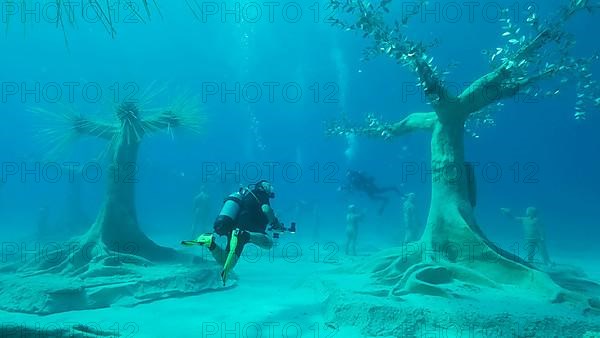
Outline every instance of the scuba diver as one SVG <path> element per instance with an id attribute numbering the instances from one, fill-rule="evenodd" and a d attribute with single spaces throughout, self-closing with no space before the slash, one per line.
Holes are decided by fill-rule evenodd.
<path id="1" fill-rule="evenodd" d="M 372 200 L 381 201 L 381 206 L 379 209 L 379 214 L 382 214 L 389 201 L 389 197 L 383 195 L 391 191 L 395 192 L 399 195 L 401 195 L 400 190 L 396 187 L 378 187 L 375 183 L 375 179 L 361 171 L 348 170 L 346 174 L 346 183 L 337 190 L 340 191 L 350 191 L 348 192 L 359 191 L 364 192 Z"/>
<path id="2" fill-rule="evenodd" d="M 270 250 L 273 245 L 273 239 L 266 233 L 268 224 L 270 230 L 275 232 L 274 237 L 280 232 L 288 231 L 295 232 L 294 222 L 289 230 L 279 221 L 270 205 L 270 199 L 275 197 L 273 186 L 267 180 L 262 180 L 257 183 L 241 189 L 237 192 L 233 193 L 226 198 L 222 208 L 214 223 L 214 233 L 205 233 L 201 235 L 194 241 L 185 241 L 181 243 L 186 246 L 195 245 L 200 245 L 208 248 L 215 260 L 223 266 L 221 277 L 225 286 L 229 274 L 234 268 L 242 253 L 244 246 L 248 243 L 254 244 L 265 250 Z M 227 236 L 227 245 L 225 250 L 215 243 L 215 234 L 221 236 Z"/>

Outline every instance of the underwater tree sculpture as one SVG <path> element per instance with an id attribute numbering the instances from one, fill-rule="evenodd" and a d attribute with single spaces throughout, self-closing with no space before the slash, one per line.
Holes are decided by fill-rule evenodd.
<path id="1" fill-rule="evenodd" d="M 496 288 L 514 286 L 553 302 L 574 301 L 588 309 L 598 309 L 598 302 L 587 291 L 598 291 L 598 284 L 586 280 L 545 273 L 493 244 L 482 232 L 475 219 L 472 182 L 469 178 L 464 148 L 465 126 L 471 119 L 488 118 L 484 109 L 502 100 L 532 90 L 532 85 L 544 80 L 559 76 L 571 77 L 577 73 L 579 96 L 575 118 L 585 119 L 584 104 L 599 105 L 599 100 L 590 96 L 596 84 L 589 75 L 589 63 L 598 57 L 577 60 L 568 53 L 574 42 L 563 29 L 565 22 L 579 12 L 592 11 L 598 8 L 583 0 L 574 0 L 549 23 L 541 24 L 536 13 L 531 12 L 527 20 L 533 31 L 532 37 L 516 37 L 522 29 L 507 20 L 507 32 L 503 34 L 510 37 L 508 46 L 491 53 L 493 70 L 479 78 L 458 95 L 452 95 L 426 53 L 427 47 L 423 43 L 411 41 L 400 29 L 410 20 L 410 15 L 390 26 L 385 21 L 391 0 L 383 0 L 376 5 L 360 0 L 330 0 L 331 7 L 342 15 L 331 19 L 334 25 L 349 30 L 360 31 L 375 43 L 366 52 L 366 58 L 382 54 L 389 56 L 401 64 L 415 70 L 433 111 L 412 113 L 399 122 L 390 124 L 384 123 L 370 115 L 366 126 L 347 126 L 345 121 L 336 121 L 327 132 L 334 135 L 355 134 L 389 139 L 420 130 L 432 133 L 431 146 L 432 196 L 426 228 L 419 242 L 382 252 L 363 265 L 366 270 L 372 273 L 378 283 L 387 286 L 385 296 L 400 297 L 410 293 L 416 293 L 446 297 L 462 297 L 481 286 Z M 559 48 L 555 52 L 556 64 L 549 64 L 547 51 L 553 45 Z"/>
<path id="2" fill-rule="evenodd" d="M 92 120 L 79 115 L 66 115 L 74 133 L 80 136 L 91 136 L 111 141 L 108 148 L 109 164 L 106 176 L 107 189 L 105 202 L 91 229 L 79 241 L 78 249 L 71 253 L 71 257 L 56 266 L 52 261 L 51 271 L 70 271 L 77 273 L 90 262 L 85 258 L 102 256 L 111 257 L 110 251 L 125 254 L 131 258 L 135 257 L 152 261 L 169 261 L 177 257 L 175 250 L 157 245 L 142 232 L 138 223 L 135 201 L 136 172 L 138 151 L 143 138 L 154 132 L 176 128 L 188 128 L 196 131 L 200 127 L 201 115 L 190 102 L 184 102 L 177 108 L 169 109 L 145 118 L 141 117 L 138 105 L 133 102 L 124 102 L 116 110 L 116 116 L 120 124 L 115 125 Z M 86 250 L 100 250 L 94 255 L 90 255 Z"/>
<path id="3" fill-rule="evenodd" d="M 145 235 L 139 227 L 135 205 L 135 172 L 139 147 L 143 139 L 152 133 L 173 128 L 186 128 L 198 131 L 203 122 L 203 117 L 191 99 L 185 97 L 172 107 L 143 118 L 139 105 L 133 102 L 124 102 L 116 110 L 117 123 L 111 124 L 84 117 L 78 114 L 60 113 L 54 114 L 53 118 L 66 120 L 70 128 L 66 131 L 53 127 L 45 133 L 46 137 L 56 137 L 59 141 L 59 148 L 82 136 L 93 136 L 110 142 L 107 149 L 108 165 L 106 199 L 94 223 L 86 234 L 52 250 L 43 250 L 42 257 L 37 256 L 24 262 L 17 262 L 8 267 L 3 267 L 2 271 L 16 273 L 0 275 L 0 287 L 3 291 L 3 301 L 0 308 L 7 311 L 47 314 L 65 311 L 106 307 L 116 303 L 133 305 L 158 299 L 199 293 L 220 288 L 220 280 L 217 266 L 208 262 L 195 261 L 193 256 L 157 244 Z"/>

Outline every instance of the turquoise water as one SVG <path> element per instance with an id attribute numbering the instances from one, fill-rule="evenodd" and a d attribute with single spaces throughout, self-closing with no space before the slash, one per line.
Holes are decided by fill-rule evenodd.
<path id="1" fill-rule="evenodd" d="M 585 2 L 553 1 L 545 2 L 427 2 L 382 2 L 385 7 L 331 6 L 337 2 L 153 2 L 61 3 L 60 21 L 53 1 L 2 1 L 1 108 L 5 121 L 0 126 L 1 181 L 0 190 L 1 278 L 0 337 L 104 336 L 159 337 L 419 336 L 429 331 L 440 336 L 579 336 L 598 329 L 598 221 L 598 112 L 600 105 L 596 38 L 598 5 L 590 1 L 561 27 L 549 24 L 560 6 L 583 6 Z M 397 263 L 391 280 L 372 273 L 391 249 L 396 258 L 415 248 L 406 243 L 406 194 L 415 193 L 413 214 L 419 237 L 425 231 L 432 200 L 431 132 L 419 131 L 388 139 L 363 135 L 361 127 L 385 125 L 377 134 L 414 112 L 432 112 L 437 106 L 423 92 L 412 57 L 431 65 L 453 97 L 508 59 L 547 27 L 567 32 L 559 44 L 540 49 L 524 64 L 516 57 L 513 80 L 552 69 L 552 75 L 511 97 L 493 101 L 466 122 L 464 161 L 475 163 L 477 205 L 460 215 L 476 218 L 483 237 L 513 255 L 510 259 L 540 275 L 510 275 L 497 267 L 467 266 L 503 287 L 458 279 L 455 265 L 421 275 L 428 285 L 447 287 L 445 295 L 404 285 L 405 293 L 388 293 L 408 274 Z M 270 205 L 284 225 L 298 224 L 296 233 L 283 232 L 270 250 L 248 244 L 228 284 L 223 286 L 220 266 L 206 248 L 180 246 L 180 242 L 211 231 L 226 196 L 262 179 L 272 182 L 276 195 Z M 400 22 L 401 39 L 375 50 L 392 53 L 362 60 L 376 39 L 359 28 L 336 27 L 330 16 L 352 22 L 360 9 L 378 8 L 383 21 L 363 22 L 362 28 Z M 502 214 L 500 208 L 509 208 L 514 216 L 522 217 L 530 205 L 538 208 L 541 228 L 553 267 L 543 265 L 537 251 L 533 265 L 526 264 L 528 243 L 522 223 Z M 377 186 L 398 188 L 382 194 L 387 203 L 359 190 L 346 191 L 348 169 L 363 171 Z M 561 287 L 576 285 L 584 300 L 555 301 L 540 276 L 550 276 Z M 358 222 L 356 256 L 346 252 L 350 203 L 363 215 Z M 445 194 L 442 205 L 453 205 L 452 193 Z M 427 52 L 401 48 L 427 45 Z M 439 217 L 451 219 L 452 206 Z M 119 110 L 124 102 L 133 102 L 133 108 Z M 435 229 L 436 217 L 431 216 L 428 229 Z"/>

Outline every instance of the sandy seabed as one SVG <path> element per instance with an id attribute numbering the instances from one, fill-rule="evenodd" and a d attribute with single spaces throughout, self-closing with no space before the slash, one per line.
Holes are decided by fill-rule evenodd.
<path id="1" fill-rule="evenodd" d="M 459 299 L 412 295 L 395 300 L 377 295 L 368 275 L 352 273 L 352 266 L 374 252 L 374 247 L 364 248 L 359 257 L 349 257 L 338 251 L 334 242 L 321 241 L 320 245 L 312 244 L 286 246 L 284 242 L 272 253 L 260 253 L 256 250 L 249 250 L 237 267 L 232 286 L 193 296 L 166 299 L 130 306 L 116 305 L 99 309 L 62 312 L 45 316 L 18 313 L 0 312 L 0 337 L 215 337 L 466 337 L 600 337 L 592 328 L 597 327 L 600 333 L 600 314 L 582 314 L 578 309 L 560 304 L 546 304 L 531 297 L 521 290 L 511 290 L 500 297 L 492 290 L 479 290 L 476 297 Z M 595 257 L 585 253 L 559 254 L 554 260 L 580 266 L 593 280 L 600 280 L 599 255 Z M 210 260 L 210 256 L 201 248 L 193 251 L 203 259 Z"/>

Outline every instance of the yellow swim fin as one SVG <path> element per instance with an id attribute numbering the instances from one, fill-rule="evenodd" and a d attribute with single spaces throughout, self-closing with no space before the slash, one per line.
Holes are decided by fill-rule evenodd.
<path id="1" fill-rule="evenodd" d="M 229 250 L 228 255 L 221 273 L 223 284 L 225 287 L 228 277 L 228 276 L 237 261 L 236 251 L 238 243 L 238 238 L 240 231 L 239 229 L 235 229 L 232 234 L 230 241 Z"/>
<path id="2" fill-rule="evenodd" d="M 200 235 L 197 239 L 193 240 L 181 241 L 181 244 L 185 246 L 204 246 L 208 248 L 210 248 L 211 247 L 214 240 L 214 235 L 211 233 L 205 233 Z"/>

